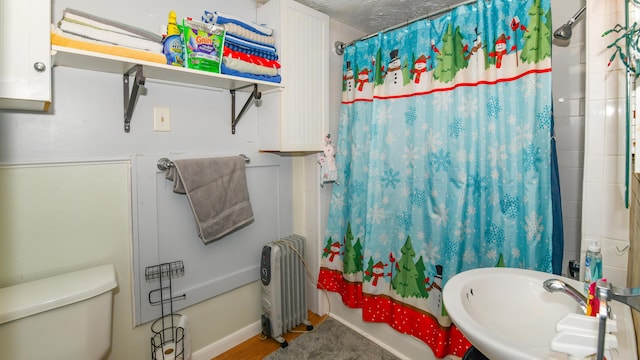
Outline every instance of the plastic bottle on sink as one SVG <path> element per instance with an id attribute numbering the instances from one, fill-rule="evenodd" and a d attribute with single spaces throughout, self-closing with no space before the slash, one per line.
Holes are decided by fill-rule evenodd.
<path id="1" fill-rule="evenodd" d="M 598 239 L 588 239 L 587 251 L 585 257 L 585 276 L 584 274 L 585 292 L 588 293 L 590 284 L 602 278 L 602 259 L 601 248 Z"/>

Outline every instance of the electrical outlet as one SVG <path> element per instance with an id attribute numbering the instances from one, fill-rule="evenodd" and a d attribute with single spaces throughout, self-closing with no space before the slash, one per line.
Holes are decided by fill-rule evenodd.
<path id="1" fill-rule="evenodd" d="M 154 107 L 154 131 L 161 132 L 166 132 L 171 131 L 170 120 L 170 109 L 165 107 Z"/>

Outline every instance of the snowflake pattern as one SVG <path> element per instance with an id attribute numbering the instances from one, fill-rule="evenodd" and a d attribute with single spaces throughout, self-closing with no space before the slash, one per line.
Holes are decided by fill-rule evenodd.
<path id="1" fill-rule="evenodd" d="M 413 127 L 415 123 L 417 118 L 415 106 L 410 106 L 405 113 L 405 123 L 406 123 L 408 127 Z"/>
<path id="2" fill-rule="evenodd" d="M 444 244 L 444 256 L 447 258 L 452 258 L 456 257 L 460 250 L 460 243 L 457 241 L 451 239 L 447 239 Z"/>
<path id="3" fill-rule="evenodd" d="M 453 123 L 449 124 L 448 128 L 449 130 L 449 134 L 451 137 L 458 138 L 463 131 L 464 129 L 462 121 L 462 119 L 458 117 L 455 117 Z"/>
<path id="4" fill-rule="evenodd" d="M 478 111 L 478 98 L 474 97 L 469 97 L 465 99 L 465 101 L 464 105 L 459 108 L 458 110 L 461 115 L 466 118 L 471 118 L 475 117 Z"/>
<path id="5" fill-rule="evenodd" d="M 500 201 L 500 205 L 501 211 L 507 218 L 515 219 L 518 215 L 522 206 L 521 202 L 518 197 L 509 194 L 505 194 Z"/>
<path id="6" fill-rule="evenodd" d="M 522 83 L 521 88 L 525 99 L 529 98 L 533 96 L 534 96 L 538 89 L 542 87 L 542 84 L 538 84 L 537 77 L 526 77 Z"/>
<path id="7" fill-rule="evenodd" d="M 342 170 L 343 176 L 345 180 L 344 181 L 350 180 L 352 172 L 351 164 L 350 162 L 346 164 L 345 165 Z"/>
<path id="8" fill-rule="evenodd" d="M 403 160 L 407 161 L 410 165 L 411 169 L 413 166 L 413 162 L 421 158 L 421 149 L 413 146 L 408 146 L 404 148 L 404 151 L 402 156 Z"/>
<path id="9" fill-rule="evenodd" d="M 552 113 L 551 106 L 547 105 L 546 105 L 541 112 L 537 113 L 536 115 L 536 119 L 538 123 L 538 127 L 541 129 L 549 129 L 551 126 L 552 117 Z"/>
<path id="10" fill-rule="evenodd" d="M 406 212 L 403 212 L 398 215 L 397 216 L 397 221 L 400 228 L 406 231 L 410 230 L 413 224 L 413 218 L 411 214 Z"/>
<path id="11" fill-rule="evenodd" d="M 470 249 L 468 249 L 464 252 L 463 257 L 463 262 L 466 264 L 470 264 L 476 261 L 477 259 L 477 257 L 476 252 Z"/>
<path id="12" fill-rule="evenodd" d="M 384 172 L 381 178 L 381 181 L 385 187 L 389 188 L 393 188 L 395 189 L 397 185 L 400 181 L 400 173 L 395 171 L 391 168 L 384 170 Z"/>
<path id="13" fill-rule="evenodd" d="M 350 187 L 350 191 L 353 195 L 354 197 L 358 197 L 366 194 L 367 188 L 367 187 L 366 183 L 359 181 L 353 181 Z"/>
<path id="14" fill-rule="evenodd" d="M 427 61 L 428 83 L 410 84 L 399 90 L 407 93 L 389 94 L 387 88 L 370 83 L 370 99 L 344 102 L 341 109 L 337 160 L 340 186 L 334 186 L 326 233 L 341 242 L 349 226 L 354 239 L 361 240 L 364 268 L 360 280 L 372 257 L 374 262 L 383 261 L 387 266 L 374 294 L 365 298 L 377 305 L 368 309 L 370 317 L 382 318 L 389 315 L 377 298 L 429 312 L 425 298 L 401 297 L 388 272 L 398 275 L 397 265 L 403 257 L 406 264 L 420 265 L 419 281 L 433 280 L 435 265 L 444 266 L 444 282 L 460 270 L 495 265 L 498 258 L 503 258 L 507 265 L 544 270 L 539 261 L 550 260 L 550 218 L 548 202 L 548 130 L 554 124 L 550 107 L 543 103 L 550 100 L 550 73 L 537 72 L 481 86 L 455 86 L 483 72 L 475 65 L 461 70 L 460 76 L 448 83 L 435 81 L 431 72 L 439 63 L 433 58 Z M 373 60 L 386 69 L 389 50 L 399 48 L 403 66 L 419 55 L 433 55 L 430 42 L 422 34 L 397 34 L 386 37 L 381 53 L 379 45 L 366 46 L 345 56 L 361 70 Z M 349 284 L 343 284 L 344 279 L 337 264 L 328 274 L 342 290 L 349 286 L 347 297 L 356 301 L 362 291 L 371 294 L 372 282 L 356 283 L 357 276 L 347 278 Z M 416 47 L 408 48 L 415 36 L 429 49 L 418 54 Z M 505 62 L 505 66 L 521 74 L 524 67 Z M 470 23 L 462 27 L 471 35 L 475 29 Z M 391 319 L 400 326 L 412 323 L 401 319 Z M 435 85 L 436 91 L 409 93 L 422 90 Z M 367 59 L 357 58 L 365 51 L 371 51 Z M 481 52 L 473 60 L 482 63 Z M 515 51 L 507 55 L 512 58 L 519 56 Z M 434 44 L 442 50 L 441 39 Z M 416 256 L 406 251 L 413 247 Z M 452 87 L 444 92 L 438 87 Z M 429 317 L 442 313 L 424 314 Z"/>
<path id="15" fill-rule="evenodd" d="M 523 162 L 524 170 L 527 171 L 531 170 L 535 171 L 539 171 L 538 164 L 542 161 L 539 156 L 541 152 L 539 148 L 534 146 L 536 145 L 530 144 L 523 151 Z"/>
<path id="16" fill-rule="evenodd" d="M 452 105 L 454 100 L 450 93 L 446 92 L 440 92 L 435 94 L 434 101 L 434 106 L 437 112 L 444 112 L 449 110 L 451 105 Z"/>
<path id="17" fill-rule="evenodd" d="M 490 161 L 491 166 L 497 166 L 497 164 L 506 161 L 508 157 L 506 153 L 506 147 L 505 145 L 501 145 L 496 147 L 495 146 L 490 148 L 489 151 L 488 157 Z"/>
<path id="18" fill-rule="evenodd" d="M 434 153 L 429 161 L 429 163 L 435 171 L 446 171 L 451 163 L 450 154 L 441 149 Z"/>
<path id="19" fill-rule="evenodd" d="M 411 193 L 410 195 L 411 203 L 418 206 L 422 206 L 427 200 L 427 194 L 425 190 L 423 189 L 414 189 Z"/>
<path id="20" fill-rule="evenodd" d="M 531 124 L 526 124 L 520 127 L 516 127 L 513 131 L 513 139 L 510 145 L 510 153 L 515 154 L 522 149 L 522 144 L 528 144 L 532 142 L 533 138 L 533 128 Z"/>
<path id="21" fill-rule="evenodd" d="M 487 103 L 487 115 L 491 118 L 497 118 L 501 111 L 503 110 L 499 100 L 497 96 L 492 96 Z"/>
<path id="22" fill-rule="evenodd" d="M 497 248 L 501 248 L 503 246 L 505 239 L 505 235 L 504 228 L 495 224 L 491 223 L 485 230 L 485 237 L 488 244 Z"/>
<path id="23" fill-rule="evenodd" d="M 528 216 L 527 216 L 525 221 L 526 223 L 525 229 L 527 234 L 527 241 L 530 243 L 536 241 L 536 242 L 540 240 L 544 227 L 542 224 L 542 216 L 538 216 L 534 211 Z"/>
<path id="24" fill-rule="evenodd" d="M 372 124 L 370 128 L 369 134 L 370 132 L 370 137 L 373 138 L 377 136 L 379 132 L 379 128 L 377 124 Z"/>
<path id="25" fill-rule="evenodd" d="M 431 216 L 435 226 L 439 227 L 446 226 L 449 220 L 449 211 L 446 206 L 445 204 L 440 205 L 434 209 L 434 213 Z"/>
<path id="26" fill-rule="evenodd" d="M 378 205 L 374 205 L 374 206 L 371 212 L 371 217 L 373 222 L 377 224 L 382 224 L 386 218 L 386 213 L 384 208 Z"/>
<path id="27" fill-rule="evenodd" d="M 489 182 L 487 177 L 482 177 L 478 175 L 474 175 L 467 178 L 467 188 L 469 188 L 474 196 L 480 196 L 483 192 L 487 192 L 489 188 Z"/>

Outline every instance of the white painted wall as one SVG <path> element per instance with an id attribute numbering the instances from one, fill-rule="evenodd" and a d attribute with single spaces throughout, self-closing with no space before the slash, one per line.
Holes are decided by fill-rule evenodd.
<path id="1" fill-rule="evenodd" d="M 129 135 L 123 132 L 123 88 L 121 75 L 55 67 L 53 71 L 53 110 L 48 114 L 0 111 L 0 225 L 0 286 L 7 285 L 103 263 L 114 263 L 119 285 L 114 300 L 113 344 L 109 359 L 149 359 L 151 331 L 148 324 L 133 327 L 131 288 L 132 225 L 131 208 L 131 155 L 138 154 L 181 153 L 216 154 L 247 154 L 256 164 L 265 159 L 280 164 L 284 171 L 280 176 L 291 178 L 291 159 L 258 152 L 257 109 L 252 106 L 238 124 L 236 135 L 231 135 L 231 97 L 229 92 L 147 82 L 135 109 Z M 180 311 L 191 319 L 192 350 L 205 350 L 206 359 L 229 346 L 223 339 L 249 328 L 251 337 L 260 330 L 253 327 L 261 316 L 259 283 L 255 282 Z M 226 1 L 222 0 L 171 2 L 113 0 L 102 2 L 88 2 L 80 0 L 55 0 L 53 6 L 52 21 L 60 20 L 63 8 L 70 7 L 155 31 L 167 22 L 167 13 L 173 8 L 180 18 L 187 16 L 198 18 L 204 9 L 216 10 L 255 21 L 256 5 L 252 0 Z M 153 106 L 170 107 L 172 131 L 167 133 L 153 132 Z M 289 207 L 291 202 L 290 189 L 280 189 L 282 198 Z M 247 96 L 240 92 L 236 95 L 241 106 Z"/>

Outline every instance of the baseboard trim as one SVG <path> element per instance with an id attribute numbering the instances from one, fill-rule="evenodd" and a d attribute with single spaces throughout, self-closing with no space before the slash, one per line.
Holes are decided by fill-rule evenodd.
<path id="1" fill-rule="evenodd" d="M 192 354 L 192 360 L 209 360 L 227 351 L 245 341 L 260 333 L 261 331 L 261 322 L 257 321 L 215 342 L 210 344 L 203 348 L 198 350 Z"/>

